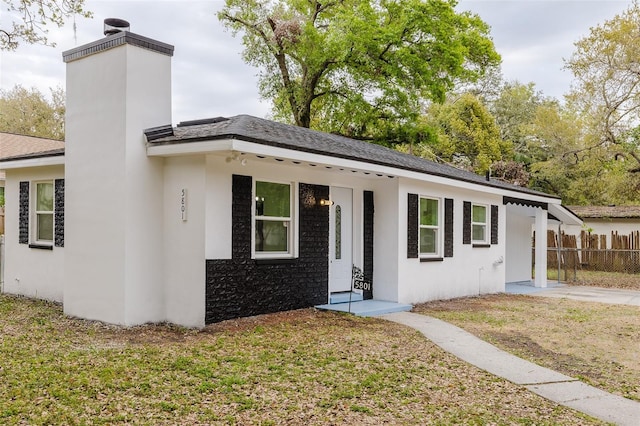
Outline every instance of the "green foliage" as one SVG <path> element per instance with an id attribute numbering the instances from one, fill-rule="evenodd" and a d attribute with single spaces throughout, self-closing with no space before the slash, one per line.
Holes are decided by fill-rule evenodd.
<path id="1" fill-rule="evenodd" d="M 477 16 L 466 12 L 456 13 L 454 0 L 427 0 L 378 1 L 348 0 L 337 2 L 320 2 L 312 0 L 284 0 L 277 2 L 262 0 L 226 0 L 225 6 L 217 16 L 234 34 L 243 33 L 244 60 L 260 69 L 259 89 L 262 96 L 272 101 L 275 118 L 298 125 L 360 138 L 383 140 L 417 132 L 414 128 L 426 100 L 442 101 L 457 81 L 473 81 L 481 77 L 486 68 L 500 62 L 489 36 L 489 27 Z"/>
<path id="2" fill-rule="evenodd" d="M 585 120 L 585 128 L 592 136 L 591 147 L 601 146 L 608 150 L 618 160 L 624 159 L 630 172 L 640 174 L 640 146 L 633 135 L 640 119 L 640 75 L 639 71 L 640 45 L 640 5 L 635 0 L 627 10 L 601 25 L 591 28 L 589 35 L 575 43 L 576 50 L 565 65 L 575 76 L 574 89 L 567 98 Z"/>
<path id="3" fill-rule="evenodd" d="M 47 25 L 63 26 L 65 19 L 75 14 L 76 15 L 89 18 L 93 15 L 84 9 L 84 0 L 1 0 L 2 7 L 5 14 L 0 31 L 0 50 L 16 50 L 21 42 L 32 44 L 37 43 L 46 45 L 55 46 L 55 43 L 50 42 L 47 37 L 48 33 Z M 10 26 L 6 28 L 7 23 L 10 22 Z"/>
<path id="4" fill-rule="evenodd" d="M 437 139 L 432 143 L 431 148 L 437 157 L 447 162 L 481 173 L 487 172 L 494 162 L 511 159 L 513 152 L 511 142 L 500 138 L 500 130 L 496 123 L 494 118 L 481 101 L 474 95 L 467 93 L 454 100 L 441 104 L 433 104 L 429 109 L 426 119 L 428 124 L 437 131 Z"/>
<path id="5" fill-rule="evenodd" d="M 0 127 L 0 131 L 10 133 L 60 140 L 64 140 L 64 117 L 65 113 L 64 98 L 64 92 L 61 88 L 51 89 L 51 100 L 48 100 L 37 88 L 26 89 L 19 85 L 10 90 L 0 90 Z"/>

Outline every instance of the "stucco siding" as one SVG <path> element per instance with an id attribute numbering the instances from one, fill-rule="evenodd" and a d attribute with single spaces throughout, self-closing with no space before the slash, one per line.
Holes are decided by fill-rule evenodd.
<path id="1" fill-rule="evenodd" d="M 506 251 L 505 255 L 506 275 L 506 282 L 511 282 L 530 281 L 532 278 L 532 233 L 533 219 L 527 216 L 515 213 L 516 207 L 509 206 L 507 209 L 507 228 L 510 230 L 506 237 Z M 515 209 L 512 214 L 511 209 Z"/>
<path id="2" fill-rule="evenodd" d="M 167 321 L 190 327 L 204 327 L 205 309 L 205 238 L 206 196 L 205 159 L 202 155 L 191 157 L 175 157 L 165 159 L 164 172 L 164 256 L 162 262 L 158 262 L 158 266 L 162 265 L 164 288 L 164 297 Z M 227 228 L 222 222 L 217 228 L 223 233 Z"/>
<path id="3" fill-rule="evenodd" d="M 399 222 L 401 245 L 399 252 L 399 288 L 398 301 L 404 303 L 418 303 L 428 301 L 504 291 L 505 275 L 504 269 L 506 216 L 501 197 L 494 195 L 447 186 L 402 179 L 399 188 L 400 207 Z M 408 258 L 406 254 L 407 236 L 401 231 L 407 228 L 407 194 L 437 198 L 441 200 L 440 221 L 440 258 L 434 261 L 422 261 L 418 258 Z M 487 243 L 481 247 L 463 243 L 463 205 L 464 201 L 486 205 L 489 216 L 493 206 L 497 206 L 498 218 L 497 224 L 498 244 L 491 244 L 490 235 L 487 235 Z M 453 257 L 444 257 L 444 198 L 453 199 Z M 492 229 L 488 220 L 487 233 Z"/>
<path id="4" fill-rule="evenodd" d="M 64 179 L 64 166 L 59 166 L 46 167 L 11 170 L 6 171 L 5 204 L 5 254 L 6 258 L 4 274 L 4 292 L 60 302 L 63 302 L 64 272 L 64 264 L 65 248 L 54 246 L 49 250 L 29 247 L 33 230 L 33 217 L 31 207 L 28 212 L 31 224 L 28 228 L 27 244 L 19 244 L 19 233 L 20 229 L 19 218 L 19 188 L 20 182 L 32 182 L 42 180 Z"/>

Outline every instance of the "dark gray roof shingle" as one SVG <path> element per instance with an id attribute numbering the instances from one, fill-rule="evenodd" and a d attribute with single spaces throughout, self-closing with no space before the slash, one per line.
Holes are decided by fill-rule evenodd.
<path id="1" fill-rule="evenodd" d="M 396 151 L 382 146 L 345 137 L 276 122 L 247 115 L 239 115 L 225 119 L 200 120 L 181 124 L 173 129 L 173 135 L 163 137 L 148 137 L 149 143 L 153 145 L 174 144 L 221 139 L 236 139 L 276 147 L 358 161 L 431 175 L 450 178 L 461 181 L 514 191 L 527 194 L 558 198 L 541 192 L 517 186 L 493 179 L 489 181 L 484 177 L 477 174 Z M 154 129 L 150 129 L 146 132 L 150 136 Z"/>

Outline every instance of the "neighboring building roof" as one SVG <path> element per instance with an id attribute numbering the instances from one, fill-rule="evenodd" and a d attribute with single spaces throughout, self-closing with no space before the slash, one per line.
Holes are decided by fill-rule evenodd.
<path id="1" fill-rule="evenodd" d="M 237 139 L 265 145 L 381 165 L 431 175 L 534 195 L 555 198 L 559 197 L 517 186 L 493 179 L 489 180 L 477 174 L 396 151 L 382 146 L 345 137 L 280 123 L 247 115 L 239 115 L 228 118 L 219 117 L 213 119 L 182 122 L 175 128 L 169 125 L 145 130 L 147 140 L 152 145 L 176 144 L 221 139 Z"/>
<path id="2" fill-rule="evenodd" d="M 0 160 L 10 159 L 14 157 L 27 158 L 27 156 L 50 154 L 54 153 L 58 154 L 64 151 L 64 141 L 28 136 L 20 135 L 9 133 L 0 132 Z"/>
<path id="3" fill-rule="evenodd" d="M 640 206 L 570 206 L 566 207 L 583 219 L 618 218 L 640 218 Z"/>

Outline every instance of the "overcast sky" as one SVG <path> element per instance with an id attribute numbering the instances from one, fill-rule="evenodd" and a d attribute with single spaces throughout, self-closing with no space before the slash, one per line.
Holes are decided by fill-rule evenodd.
<path id="1" fill-rule="evenodd" d="M 260 100 L 256 86 L 256 70 L 243 62 L 241 56 L 242 47 L 240 38 L 233 38 L 216 19 L 215 12 L 222 7 L 223 1 L 157 0 L 130 0 L 126 1 L 86 0 L 87 9 L 93 11 L 94 19 L 76 19 L 76 31 L 74 36 L 73 21 L 61 29 L 51 30 L 51 37 L 57 44 L 56 48 L 23 45 L 15 52 L 0 52 L 0 88 L 7 90 L 18 84 L 28 87 L 35 87 L 45 93 L 52 87 L 65 85 L 62 52 L 102 38 L 103 20 L 109 17 L 123 18 L 131 23 L 131 31 L 175 46 L 173 61 L 173 122 L 210 117 L 248 114 L 263 117 L 269 114 L 269 103 Z M 544 95 L 561 99 L 571 85 L 571 73 L 562 70 L 564 60 L 572 56 L 574 42 L 589 34 L 589 29 L 621 13 L 631 4 L 631 0 L 462 0 L 457 10 L 471 10 L 489 24 L 496 49 L 503 58 L 502 70 L 505 79 L 524 83 L 533 82 Z"/>

